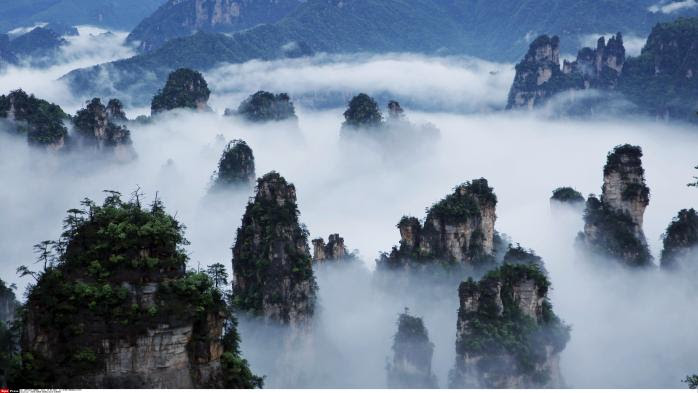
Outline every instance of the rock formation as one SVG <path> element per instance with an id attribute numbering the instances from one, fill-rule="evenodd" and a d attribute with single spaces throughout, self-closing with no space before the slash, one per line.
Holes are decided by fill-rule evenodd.
<path id="1" fill-rule="evenodd" d="M 99 98 L 94 98 L 87 102 L 85 108 L 78 110 L 73 120 L 77 133 L 80 137 L 80 142 L 87 146 L 95 149 L 99 151 L 109 150 L 114 152 L 116 156 L 125 159 L 132 158 L 135 154 L 132 147 L 132 142 L 130 136 L 130 131 L 124 126 L 115 124 L 115 121 L 123 121 L 125 117 L 119 101 L 113 99 L 109 101 L 109 105 L 105 107 Z"/>
<path id="2" fill-rule="evenodd" d="M 405 115 L 404 116 L 404 111 L 403 109 L 397 101 L 391 100 L 388 104 L 388 115 L 389 113 L 388 119 L 393 120 L 399 120 L 404 119 Z"/>
<path id="3" fill-rule="evenodd" d="M 209 110 L 207 103 L 210 95 L 210 91 L 206 82 L 200 72 L 189 69 L 181 68 L 169 74 L 168 79 L 164 87 L 153 98 L 151 104 L 151 113 L 154 115 L 162 112 L 179 108 L 186 108 L 201 111 Z"/>
<path id="4" fill-rule="evenodd" d="M 4 387 L 8 386 L 7 380 L 10 374 L 10 369 L 13 363 L 13 359 L 18 349 L 18 345 L 17 334 L 13 328 L 13 324 L 16 318 L 16 313 L 20 305 L 16 299 L 13 291 L 14 286 L 9 287 L 0 279 L 0 386 Z"/>
<path id="5" fill-rule="evenodd" d="M 217 170 L 213 176 L 213 180 L 212 191 L 220 191 L 236 187 L 250 187 L 254 184 L 255 178 L 255 166 L 253 153 L 251 148 L 242 140 L 233 140 L 227 144 L 219 161 Z"/>
<path id="6" fill-rule="evenodd" d="M 345 120 L 342 125 L 342 130 L 350 129 L 355 130 L 361 128 L 376 128 L 381 126 L 383 118 L 377 103 L 373 98 L 364 93 L 360 93 L 352 98 L 349 103 L 347 109 L 343 114 Z"/>
<path id="7" fill-rule="evenodd" d="M 144 19 L 127 37 L 127 42 L 138 43 L 140 51 L 153 51 L 172 38 L 188 36 L 197 31 L 216 32 L 224 32 L 228 33 L 253 27 L 257 25 L 272 23 L 282 18 L 293 10 L 303 0 L 169 0 L 150 16 Z"/>
<path id="8" fill-rule="evenodd" d="M 15 314 L 19 305 L 18 301 L 17 301 L 12 287 L 8 287 L 1 279 L 0 281 L 0 323 L 6 324 L 4 325 L 8 327 L 10 323 L 15 320 Z"/>
<path id="9" fill-rule="evenodd" d="M 572 207 L 576 209 L 579 208 L 583 208 L 585 201 L 585 199 L 582 194 L 573 188 L 569 187 L 559 187 L 553 191 L 552 195 L 550 199 L 551 205 L 564 205 Z"/>
<path id="10" fill-rule="evenodd" d="M 585 223 L 584 232 L 577 238 L 591 251 L 617 259 L 631 266 L 650 266 L 652 260 L 642 227 L 644 211 L 649 202 L 649 189 L 646 185 L 641 161 L 642 151 L 640 147 L 626 144 L 617 146 L 608 155 L 604 171 L 604 180 L 601 197 L 590 196 L 587 200 L 584 217 Z"/>
<path id="11" fill-rule="evenodd" d="M 682 270 L 688 268 L 698 269 L 698 264 L 695 259 L 698 259 L 698 213 L 693 209 L 682 209 L 678 214 L 676 218 L 669 224 L 663 237 L 663 249 L 661 255 L 661 268 L 668 270 Z"/>
<path id="12" fill-rule="evenodd" d="M 314 312 L 317 287 L 312 268 L 312 261 L 309 251 L 307 229 L 299 224 L 295 187 L 276 172 L 270 172 L 257 180 L 256 195 L 248 204 L 233 247 L 233 292 L 235 305 L 238 309 L 272 322 L 295 325 L 305 325 L 312 317 Z"/>
<path id="13" fill-rule="evenodd" d="M 559 355 L 569 339 L 569 329 L 554 313 L 547 296 L 550 284 L 544 272 L 535 264 L 529 264 L 516 259 L 513 264 L 506 257 L 502 266 L 488 273 L 478 282 L 470 278 L 459 286 L 460 306 L 458 312 L 455 366 L 450 375 L 450 388 L 563 388 L 559 365 Z"/>
<path id="14" fill-rule="evenodd" d="M 37 98 L 32 95 L 27 95 L 23 90 L 16 90 L 7 95 L 0 96 L 0 119 L 6 119 L 17 133 L 25 135 L 30 145 L 47 147 L 54 150 L 58 150 L 64 147 L 69 133 L 63 123 L 68 117 L 59 106 Z"/>
<path id="15" fill-rule="evenodd" d="M 495 233 L 494 226 L 496 218 L 495 210 L 497 199 L 486 179 L 482 178 L 467 182 L 455 188 L 454 192 L 428 209 L 423 227 L 416 217 L 403 217 L 397 226 L 401 235 L 400 247 L 393 247 L 390 254 L 383 254 L 376 263 L 382 268 L 394 269 L 406 268 L 410 265 L 421 264 L 431 261 L 439 261 L 449 264 L 455 264 L 466 267 L 477 267 L 494 261 L 495 241 Z"/>
<path id="16" fill-rule="evenodd" d="M 355 255 L 347 250 L 344 244 L 344 239 L 337 234 L 330 234 L 326 244 L 323 238 L 317 238 L 312 240 L 313 250 L 314 248 L 313 257 L 313 263 L 323 263 L 329 261 L 350 261 L 356 259 Z"/>
<path id="17" fill-rule="evenodd" d="M 540 105 L 557 93 L 567 90 L 596 88 L 605 89 L 612 89 L 616 87 L 625 62 L 625 51 L 621 33 L 617 33 L 606 42 L 604 37 L 599 38 L 596 49 L 582 48 L 579 52 L 575 61 L 569 62 L 565 60 L 561 70 L 559 60 L 559 38 L 555 36 L 551 38 L 546 35 L 540 36 L 530 44 L 529 50 L 524 58 L 516 67 L 516 75 L 509 96 L 507 108 L 526 108 L 531 109 Z"/>
<path id="18" fill-rule="evenodd" d="M 436 378 L 432 371 L 432 360 L 434 348 L 434 344 L 429 341 L 428 333 L 421 318 L 410 315 L 406 309 L 405 313 L 400 314 L 398 321 L 398 331 L 394 337 L 392 346 L 393 354 L 392 362 L 388 366 L 388 387 L 402 389 L 416 388 L 421 389 L 432 389 L 437 388 Z"/>
<path id="19" fill-rule="evenodd" d="M 82 202 L 84 210 L 73 208 L 65 222 L 65 230 L 45 270 L 36 274 L 37 282 L 29 291 L 22 319 L 21 361 L 9 385 L 33 388 L 152 388 L 253 388 L 261 385 L 261 380 L 250 372 L 244 359 L 240 359 L 234 323 L 224 328 L 230 317 L 222 293 L 205 273 L 185 271 L 187 256 L 183 248 L 187 242 L 183 235 L 183 226 L 164 210 L 162 203 L 156 199 L 148 210 L 141 207 L 138 194 L 131 202 L 122 202 L 118 193 L 110 192 L 102 207 L 87 199 Z"/>
<path id="20" fill-rule="evenodd" d="M 246 99 L 241 103 L 236 111 L 226 109 L 225 116 L 239 115 L 246 120 L 254 122 L 281 121 L 291 119 L 297 119 L 294 106 L 289 97 L 286 93 L 275 94 L 264 91 L 258 91 Z"/>
<path id="21" fill-rule="evenodd" d="M 121 124 L 127 122 L 128 120 L 125 113 L 123 109 L 123 105 L 120 100 L 113 98 L 108 101 L 106 108 L 106 112 L 108 120 L 116 124 Z"/>

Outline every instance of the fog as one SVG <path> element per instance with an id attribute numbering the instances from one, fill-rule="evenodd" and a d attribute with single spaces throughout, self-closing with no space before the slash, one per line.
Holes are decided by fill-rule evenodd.
<path id="1" fill-rule="evenodd" d="M 485 176 L 498 197 L 496 229 L 544 258 L 553 286 L 550 296 L 556 313 L 572 327 L 571 341 L 562 353 L 562 373 L 569 387 L 682 387 L 681 378 L 698 370 L 698 353 L 695 277 L 674 277 L 655 271 L 638 274 L 595 266 L 615 266 L 609 261 L 592 262 L 574 252 L 574 238 L 583 225 L 578 212 L 551 212 L 548 199 L 555 187 L 569 185 L 586 194 L 600 192 L 606 153 L 620 143 L 640 144 L 652 199 L 645 215 L 645 232 L 656 259 L 661 249 L 661 234 L 679 209 L 694 207 L 698 190 L 685 187 L 694 174 L 697 135 L 693 126 L 632 119 L 602 120 L 551 119 L 544 113 L 513 113 L 488 110 L 503 106 L 509 84 L 485 62 L 401 55 L 385 57 L 292 60 L 287 62 L 255 62 L 221 68 L 205 75 L 214 92 L 211 113 L 172 112 L 149 124 L 129 124 L 138 159 L 127 163 L 95 162 L 76 154 L 66 156 L 29 149 L 25 140 L 0 131 L 0 207 L 0 247 L 3 256 L 0 277 L 23 288 L 28 281 L 15 277 L 16 267 L 33 263 L 32 244 L 58 237 L 66 210 L 77 206 L 84 196 L 101 202 L 104 189 L 118 190 L 127 195 L 139 186 L 149 200 L 157 193 L 169 211 L 187 226 L 191 269 L 221 261 L 231 270 L 231 247 L 249 194 L 241 193 L 219 198 L 207 198 L 208 183 L 227 140 L 244 139 L 254 151 L 258 176 L 275 169 L 296 186 L 301 219 L 313 238 L 340 232 L 350 249 L 358 249 L 363 263 L 349 268 L 332 268 L 316 271 L 320 290 L 312 356 L 302 376 L 278 369 L 279 355 L 256 325 L 241 317 L 242 350 L 256 373 L 268 375 L 266 386 L 385 387 L 385 368 L 398 315 L 407 306 L 412 314 L 423 317 L 435 347 L 433 367 L 440 387 L 447 387 L 447 375 L 454 362 L 457 301 L 456 285 L 436 282 L 406 291 L 374 285 L 374 258 L 400 241 L 396 224 L 403 214 L 424 218 L 424 210 L 464 181 Z M 320 108 L 306 97 L 331 91 L 356 93 L 360 91 L 404 98 L 407 116 L 415 123 L 432 122 L 440 131 L 440 137 L 403 146 L 404 151 L 359 140 L 350 142 L 338 138 L 344 107 Z M 297 106 L 298 125 L 283 123 L 259 126 L 220 116 L 221 112 L 261 87 L 304 97 Z M 43 70 L 12 69 L 0 75 L 0 91 L 22 87 L 73 111 L 82 99 L 71 96 Z M 443 110 L 417 111 L 431 100 Z M 510 64 L 494 67 L 513 78 Z M 145 108 L 126 108 L 129 116 L 145 112 Z M 26 77 L 15 82 L 10 73 Z"/>

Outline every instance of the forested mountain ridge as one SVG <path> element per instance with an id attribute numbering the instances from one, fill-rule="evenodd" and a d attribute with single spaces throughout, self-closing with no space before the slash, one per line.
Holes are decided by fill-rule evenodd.
<path id="1" fill-rule="evenodd" d="M 612 31 L 645 35 L 657 21 L 674 19 L 677 15 L 649 12 L 650 1 L 609 0 L 576 2 L 499 0 L 495 3 L 476 0 L 354 0 L 350 1 L 328 0 L 310 0 L 302 4 L 276 23 L 260 25 L 231 35 L 199 32 L 193 35 L 170 40 L 157 50 L 127 59 L 71 72 L 67 77 L 76 93 L 98 93 L 93 76 L 104 71 L 120 76 L 111 78 L 117 90 L 137 85 L 146 90 L 152 90 L 163 82 L 167 74 L 174 68 L 185 67 L 206 71 L 221 63 L 239 63 L 254 59 L 264 60 L 305 55 L 312 53 L 403 52 L 467 55 L 498 61 L 513 61 L 524 53 L 531 39 L 541 32 L 553 32 L 559 34 L 570 48 L 576 48 L 582 35 Z M 684 11 L 697 13 L 697 8 Z M 106 95 L 115 93 L 102 91 Z"/>

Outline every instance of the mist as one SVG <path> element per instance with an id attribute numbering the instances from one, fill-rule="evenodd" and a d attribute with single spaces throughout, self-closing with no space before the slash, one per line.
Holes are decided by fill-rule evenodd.
<path id="1" fill-rule="evenodd" d="M 357 249 L 362 261 L 354 266 L 317 269 L 319 299 L 311 366 L 300 377 L 278 373 L 278 354 L 269 347 L 267 331 L 241 316 L 242 351 L 256 373 L 267 376 L 266 387 L 385 387 L 386 367 L 398 315 L 407 306 L 413 315 L 422 316 L 435 347 L 433 366 L 440 387 L 447 387 L 447 372 L 453 367 L 458 299 L 456 284 L 432 281 L 410 291 L 375 283 L 374 259 L 400 241 L 396 224 L 404 214 L 424 218 L 425 209 L 467 180 L 486 177 L 498 197 L 496 229 L 544 258 L 553 288 L 550 296 L 556 313 L 572 327 L 571 341 L 561 355 L 563 375 L 569 387 L 682 387 L 681 378 L 698 370 L 698 353 L 695 277 L 678 277 L 655 271 L 635 274 L 612 267 L 613 261 L 591 261 L 574 250 L 574 237 L 583 228 L 580 212 L 550 212 L 549 198 L 554 188 L 571 185 L 584 194 L 600 193 L 606 153 L 620 143 L 640 144 L 651 198 L 643 226 L 652 252 L 658 260 L 662 232 L 680 209 L 694 207 L 698 190 L 685 187 L 694 174 L 697 135 L 694 126 L 637 119 L 589 120 L 551 119 L 544 113 L 511 113 L 490 110 L 503 106 L 512 76 L 511 65 L 498 65 L 493 75 L 491 64 L 472 59 L 472 63 L 417 56 L 387 56 L 326 60 L 307 59 L 226 66 L 205 74 L 214 92 L 210 104 L 216 112 L 173 111 L 149 123 L 130 123 L 137 160 L 125 163 L 99 161 L 74 153 L 64 156 L 28 148 L 25 140 L 0 131 L 0 205 L 0 249 L 4 251 L 0 277 L 24 288 L 29 281 L 17 278 L 14 270 L 21 264 L 33 266 L 32 244 L 59 237 L 65 212 L 85 197 L 101 202 L 105 188 L 127 195 L 139 187 L 149 201 L 158 193 L 168 211 L 187 226 L 191 269 L 221 262 L 231 271 L 231 247 L 251 190 L 213 198 L 207 195 L 210 179 L 227 140 L 244 139 L 254 151 L 258 176 L 275 169 L 296 186 L 301 221 L 307 225 L 312 239 L 339 232 L 350 249 Z M 352 95 L 361 91 L 404 99 L 407 117 L 414 123 L 432 123 L 440 130 L 438 138 L 395 148 L 360 140 L 340 140 L 343 105 L 321 108 L 303 97 L 330 92 Z M 261 88 L 289 92 L 297 102 L 298 122 L 258 125 L 220 116 L 224 107 L 235 107 L 244 97 Z M 73 112 L 84 99 L 70 96 L 63 86 L 36 70 L 17 68 L 0 73 L 0 88 L 5 92 L 20 86 Z M 146 112 L 146 108 L 127 108 L 128 116 Z M 434 78 L 414 79 L 427 69 Z M 14 81 L 11 72 L 26 78 Z"/>

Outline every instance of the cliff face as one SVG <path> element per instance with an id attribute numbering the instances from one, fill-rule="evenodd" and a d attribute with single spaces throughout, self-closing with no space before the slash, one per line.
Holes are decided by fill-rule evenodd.
<path id="1" fill-rule="evenodd" d="M 312 239 L 313 251 L 313 263 L 322 263 L 330 261 L 350 261 L 356 258 L 354 254 L 348 251 L 344 243 L 344 239 L 337 234 L 330 234 L 327 243 L 321 238 Z"/>
<path id="2" fill-rule="evenodd" d="M 648 249 L 644 233 L 642 228 L 644 211 L 649 202 L 649 189 L 646 185 L 641 161 L 642 151 L 640 147 L 628 145 L 622 145 L 617 147 L 607 156 L 607 162 L 604 168 L 604 182 L 602 188 L 602 194 L 600 199 L 592 196 L 588 199 L 586 204 L 584 232 L 580 234 L 579 239 L 592 251 L 615 258 L 631 266 L 646 266 L 650 264 L 652 259 Z"/>
<path id="3" fill-rule="evenodd" d="M 563 73 L 573 78 L 581 78 L 585 89 L 591 88 L 612 89 L 616 87 L 618 79 L 622 72 L 625 61 L 625 50 L 621 33 L 618 33 L 609 39 L 607 44 L 603 36 L 598 39 L 596 49 L 586 48 L 582 48 L 578 53 L 577 58 L 574 62 L 563 61 Z"/>
<path id="4" fill-rule="evenodd" d="M 393 353 L 392 363 L 388 364 L 388 387 L 404 389 L 412 388 L 429 389 L 437 388 L 436 378 L 432 371 L 432 361 L 434 346 L 429 340 L 428 333 L 421 318 L 409 315 L 407 311 L 399 316 L 398 323 L 398 331 L 394 337 L 392 349 Z"/>
<path id="5" fill-rule="evenodd" d="M 15 316 L 18 305 L 19 306 L 12 288 L 6 286 L 4 282 L 0 279 L 0 323 L 4 323 L 6 327 L 13 321 L 15 320 Z"/>
<path id="6" fill-rule="evenodd" d="M 495 210 L 497 199 L 486 179 L 477 179 L 458 186 L 453 193 L 431 207 L 422 226 L 417 218 L 404 216 L 398 224 L 401 237 L 399 249 L 395 246 L 389 255 L 384 254 L 377 262 L 379 267 L 394 268 L 403 268 L 414 262 L 438 260 L 444 262 L 473 267 L 492 261 L 495 247 L 495 233 L 494 226 L 496 218 Z"/>
<path id="7" fill-rule="evenodd" d="M 252 150 L 245 141 L 239 140 L 233 140 L 227 144 L 219 161 L 217 170 L 213 176 L 213 180 L 212 191 L 220 191 L 234 187 L 251 187 L 255 179 L 255 169 L 254 156 Z"/>
<path id="8" fill-rule="evenodd" d="M 234 325 L 223 328 L 230 317 L 222 293 L 206 274 L 185 271 L 186 255 L 182 247 L 186 243 L 181 225 L 167 213 L 157 199 L 149 209 L 142 209 L 138 200 L 126 203 L 121 201 L 118 193 L 112 192 L 101 207 L 86 199 L 83 203 L 84 210 L 72 209 L 66 221 L 66 231 L 57 243 L 58 254 L 49 256 L 46 270 L 32 274 L 38 279 L 28 295 L 21 326 L 22 342 L 21 364 L 12 385 L 36 388 L 72 387 L 77 388 L 143 388 L 252 387 L 260 385 L 239 356 L 237 341 L 225 338 L 236 334 Z M 235 369 L 224 359 L 237 358 Z M 229 384 L 229 377 L 238 381 Z"/>
<path id="9" fill-rule="evenodd" d="M 132 142 L 130 136 L 130 131 L 124 126 L 115 124 L 116 121 L 124 122 L 125 117 L 119 101 L 113 99 L 109 101 L 109 106 L 105 107 L 99 98 L 94 98 L 90 101 L 88 101 L 86 107 L 78 111 L 73 120 L 77 132 L 80 137 L 83 144 L 99 151 L 109 151 L 114 153 L 116 157 L 125 160 L 133 157 L 135 154 L 132 147 Z"/>
<path id="10" fill-rule="evenodd" d="M 272 23 L 290 13 L 302 0 L 170 0 L 159 8 L 156 12 L 141 22 L 127 37 L 127 42 L 138 42 L 140 51 L 151 51 L 158 48 L 169 39 L 190 35 L 197 31 L 218 32 L 232 32 L 253 27 L 259 24 Z"/>
<path id="11" fill-rule="evenodd" d="M 237 308 L 268 320 L 284 324 L 301 325 L 310 321 L 314 312 L 317 287 L 312 269 L 312 264 L 308 246 L 308 234 L 306 229 L 299 224 L 295 188 L 276 172 L 271 172 L 258 179 L 255 197 L 248 204 L 233 247 L 233 293 Z"/>
<path id="12" fill-rule="evenodd" d="M 668 270 L 684 270 L 698 267 L 695 261 L 695 252 L 698 251 L 698 213 L 693 209 L 684 209 L 679 212 L 677 216 L 669 225 L 663 237 L 663 249 L 661 255 L 661 268 Z"/>
<path id="13" fill-rule="evenodd" d="M 569 339 L 569 328 L 561 322 L 552 310 L 552 306 L 547 299 L 549 283 L 545 274 L 536 264 L 513 263 L 505 257 L 505 264 L 499 268 L 490 272 L 478 282 L 470 279 L 459 286 L 460 307 L 458 313 L 455 366 L 450 375 L 450 387 L 457 388 L 557 388 L 563 387 L 559 366 L 559 355 Z"/>

